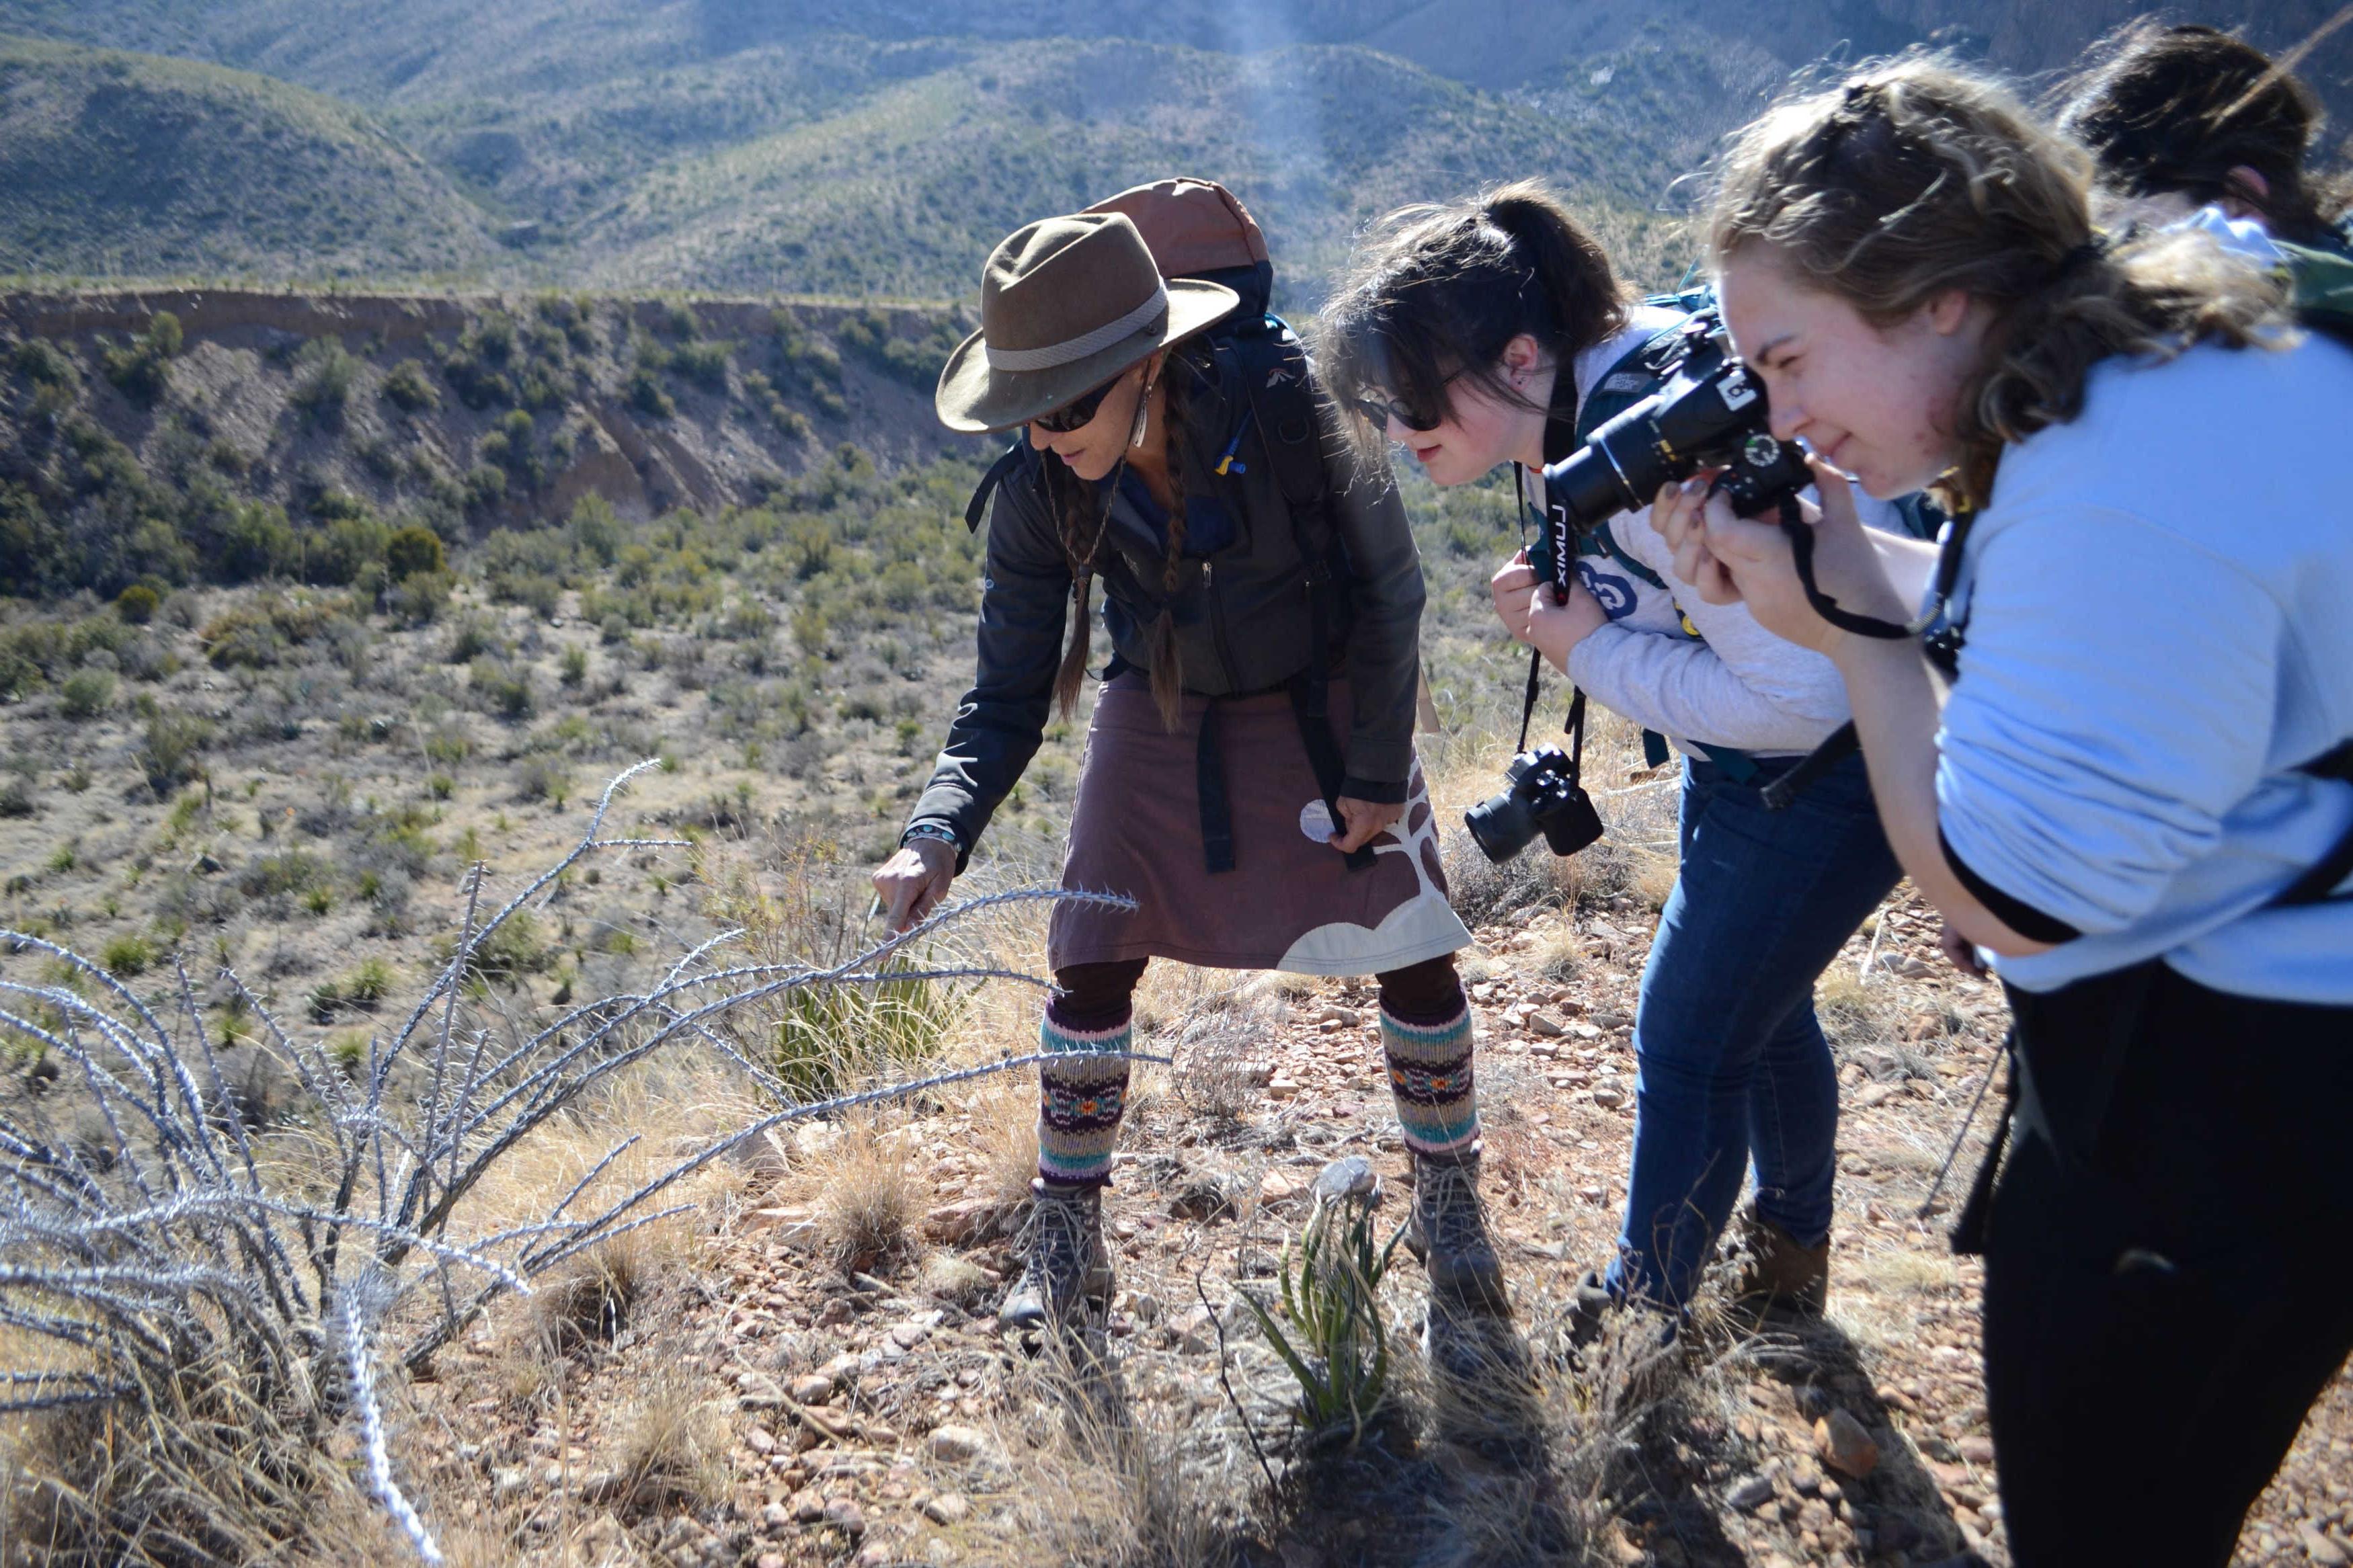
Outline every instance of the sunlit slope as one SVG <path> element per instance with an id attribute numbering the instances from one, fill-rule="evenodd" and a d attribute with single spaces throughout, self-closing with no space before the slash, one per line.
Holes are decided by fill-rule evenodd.
<path id="1" fill-rule="evenodd" d="M 17 38 L 0 38 L 0 271 L 75 276 L 427 277 L 470 270 L 492 248 L 482 215 L 440 173 L 357 111 L 317 94 L 261 77 L 192 62 Z"/>

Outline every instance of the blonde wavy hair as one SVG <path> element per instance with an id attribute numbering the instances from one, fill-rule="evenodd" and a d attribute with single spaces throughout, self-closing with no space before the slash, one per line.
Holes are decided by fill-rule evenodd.
<path id="1" fill-rule="evenodd" d="M 1995 80 L 1926 53 L 1868 63 L 1839 86 L 1780 103 L 1742 132 L 1717 168 L 1707 236 L 1715 262 L 1765 246 L 1798 283 L 1843 299 L 1873 325 L 1893 326 L 1946 290 L 1961 289 L 1997 310 L 1984 360 L 1965 386 L 1956 410 L 1961 460 L 1942 482 L 1950 501 L 1977 508 L 1989 501 L 2002 447 L 2080 414 L 2090 371 L 2113 355 L 2162 361 L 2195 343 L 2284 345 L 2284 285 L 2194 232 L 2161 232 L 2110 244 L 2096 233 L 2090 214 L 2091 161 Z"/>

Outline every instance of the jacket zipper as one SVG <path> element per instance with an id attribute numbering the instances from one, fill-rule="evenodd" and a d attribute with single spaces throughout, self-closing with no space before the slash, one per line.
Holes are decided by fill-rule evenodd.
<path id="1" fill-rule="evenodd" d="M 1221 597 L 1215 592 L 1213 563 L 1205 557 L 1203 563 L 1203 592 L 1208 600 L 1214 646 L 1220 660 L 1227 688 L 1229 692 L 1240 689 L 1240 682 L 1229 643 Z"/>

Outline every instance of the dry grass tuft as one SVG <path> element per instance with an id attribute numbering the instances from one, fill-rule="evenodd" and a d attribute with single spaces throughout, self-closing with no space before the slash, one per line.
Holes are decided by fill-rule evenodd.
<path id="1" fill-rule="evenodd" d="M 1240 1561 L 1240 1502 L 1255 1491 L 1240 1447 L 1223 1443 L 1207 1457 L 1183 1441 L 1162 1406 L 1131 1405 L 1113 1368 L 1050 1354 L 1022 1368 L 1007 1406 L 1023 1420 L 997 1433 L 1005 1481 L 993 1518 L 959 1542 L 958 1562 L 977 1568 L 1023 1568 L 1048 1562 L 1071 1568 L 1224 1568 Z"/>
<path id="2" fill-rule="evenodd" d="M 586 1255 L 580 1266 L 560 1279 L 542 1286 L 531 1303 L 535 1335 L 547 1351 L 557 1355 L 570 1355 L 593 1343 L 610 1342 L 625 1326 L 649 1281 L 648 1251 L 633 1232 Z"/>
<path id="3" fill-rule="evenodd" d="M 641 1514 L 666 1508 L 710 1506 L 726 1494 L 728 1429 L 717 1407 L 673 1381 L 661 1381 L 618 1426 L 617 1508 L 625 1514 Z"/>
<path id="4" fill-rule="evenodd" d="M 890 1140 L 878 1117 L 856 1117 L 845 1121 L 839 1136 L 827 1144 L 801 1178 L 824 1256 L 843 1271 L 868 1271 L 911 1250 L 924 1189 L 909 1167 L 904 1149 Z"/>

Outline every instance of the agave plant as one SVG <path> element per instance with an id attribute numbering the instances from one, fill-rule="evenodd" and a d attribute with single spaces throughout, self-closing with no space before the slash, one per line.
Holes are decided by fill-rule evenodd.
<path id="1" fill-rule="evenodd" d="M 1336 1166 L 1317 1181 L 1313 1208 L 1295 1244 L 1286 1244 L 1279 1274 L 1279 1299 L 1270 1304 L 1245 1291 L 1240 1293 L 1265 1337 L 1300 1385 L 1293 1414 L 1303 1443 L 1308 1449 L 1355 1446 L 1388 1402 L 1391 1363 L 1388 1328 L 1378 1302 L 1378 1290 L 1405 1230 L 1401 1225 L 1384 1245 L 1377 1238 L 1378 1183 L 1371 1180 L 1334 1181 Z"/>

